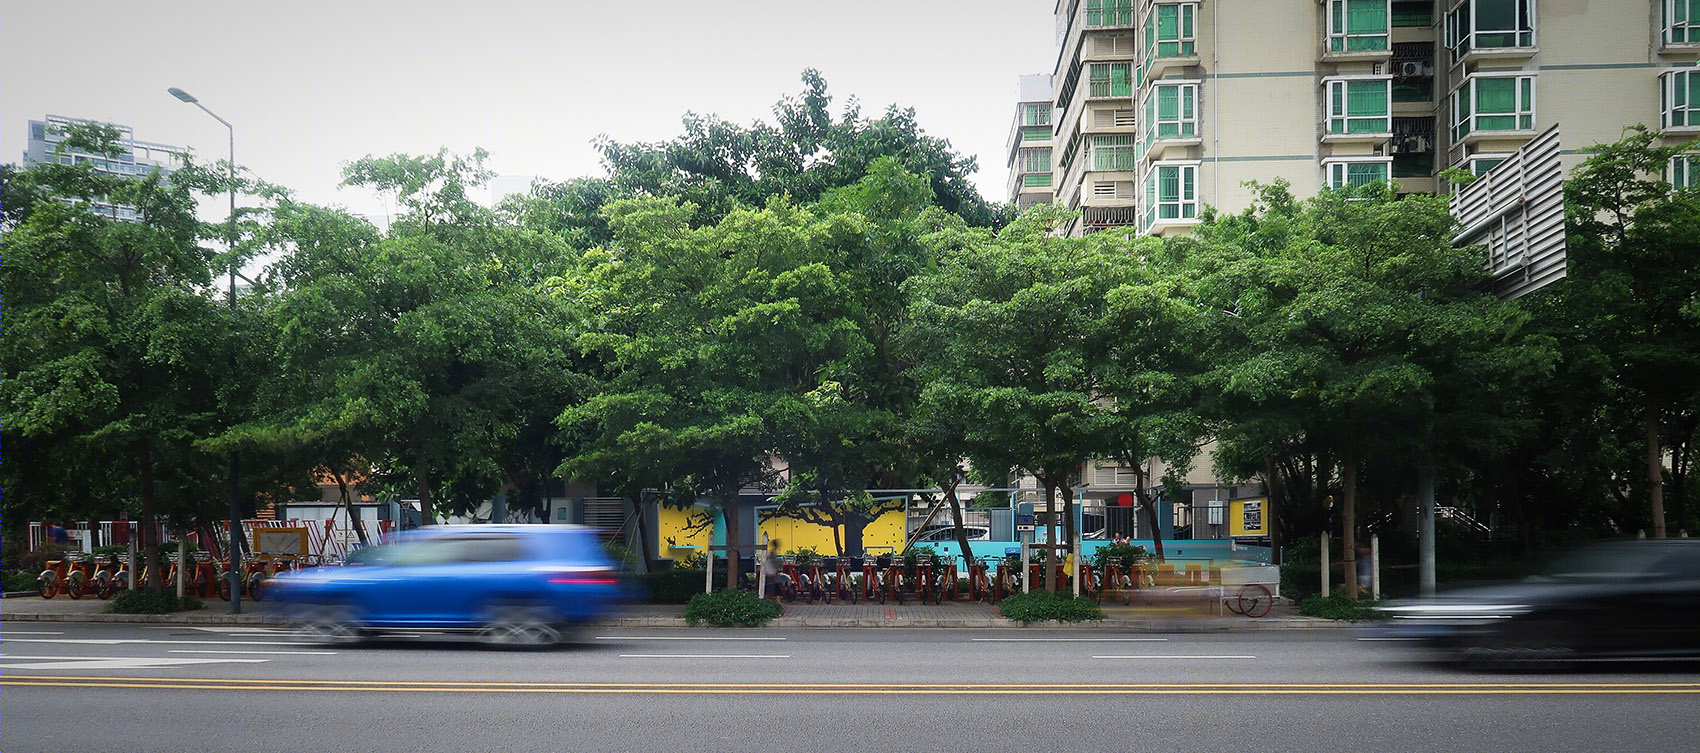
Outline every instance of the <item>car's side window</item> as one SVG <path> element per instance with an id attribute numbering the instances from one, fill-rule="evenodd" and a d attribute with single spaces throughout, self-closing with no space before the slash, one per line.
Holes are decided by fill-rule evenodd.
<path id="1" fill-rule="evenodd" d="M 502 562 L 523 560 L 523 554 L 520 539 L 513 535 L 497 535 L 482 535 L 466 539 L 460 542 L 462 546 L 458 552 L 461 562 Z"/>

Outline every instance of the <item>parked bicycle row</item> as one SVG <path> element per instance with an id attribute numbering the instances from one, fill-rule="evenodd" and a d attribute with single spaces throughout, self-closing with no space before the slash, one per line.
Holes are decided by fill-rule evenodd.
<path id="1" fill-rule="evenodd" d="M 993 603 L 1023 591 L 1027 582 L 1035 589 L 1042 587 L 1046 564 L 1030 562 L 1024 572 L 1019 557 L 975 557 L 965 563 L 959 558 L 924 555 L 909 557 L 887 554 L 872 554 L 861 557 L 817 557 L 801 561 L 795 556 L 779 557 L 779 574 L 768 582 L 768 594 L 790 602 L 867 602 L 904 604 L 909 601 L 938 604 L 948 601 L 978 601 Z M 1230 610 L 1256 618 L 1268 613 L 1274 598 L 1268 587 L 1257 583 L 1235 584 L 1234 588 L 1224 588 L 1219 571 L 1198 567 L 1177 569 L 1167 564 L 1109 559 L 1100 571 L 1087 562 L 1078 563 L 1081 594 L 1102 603 L 1108 600 L 1131 605 L 1141 589 L 1212 589 Z M 1072 592 L 1075 586 L 1065 563 L 1052 563 L 1053 575 L 1062 590 Z"/>
<path id="2" fill-rule="evenodd" d="M 132 580 L 132 565 L 129 556 L 121 554 L 104 557 L 69 553 L 65 559 L 48 561 L 36 581 L 36 592 L 43 598 L 50 599 L 62 593 L 76 600 L 88 594 L 105 600 L 132 587 L 150 581 L 152 573 L 141 563 Z M 212 559 L 206 553 L 194 553 L 187 565 L 182 565 L 174 553 L 161 558 L 161 584 L 168 589 L 175 589 L 182 577 L 185 595 L 209 598 L 215 595 L 227 601 L 231 598 L 233 586 L 225 562 Z M 261 554 L 243 558 L 238 587 L 245 598 L 259 600 L 263 598 L 267 581 L 279 572 L 318 565 L 318 558 L 312 555 L 288 556 Z"/>

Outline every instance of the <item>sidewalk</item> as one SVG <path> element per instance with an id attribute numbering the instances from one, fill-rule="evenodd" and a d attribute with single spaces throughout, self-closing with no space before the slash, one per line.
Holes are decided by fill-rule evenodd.
<path id="1" fill-rule="evenodd" d="M 940 604 L 817 603 L 786 603 L 784 615 L 768 624 L 774 628 L 1021 628 L 1022 624 L 1002 618 L 995 605 L 965 601 Z M 203 598 L 204 609 L 167 615 L 117 615 L 100 613 L 106 602 L 89 596 L 75 601 L 63 595 L 50 600 L 31 595 L 0 599 L 0 621 L 144 623 L 198 625 L 284 625 L 286 621 L 274 602 L 242 601 L 243 615 L 230 615 L 228 602 Z M 1252 618 L 1226 613 L 1220 616 L 1206 612 L 1197 604 L 1162 606 L 1127 606 L 1107 602 L 1103 607 L 1107 619 L 1080 623 L 1031 625 L 1028 629 L 1084 629 L 1183 632 L 1351 627 L 1351 623 L 1299 616 L 1291 606 L 1277 605 L 1266 617 Z M 600 623 L 610 627 L 686 627 L 683 605 L 640 604 L 629 607 L 621 616 Z"/>

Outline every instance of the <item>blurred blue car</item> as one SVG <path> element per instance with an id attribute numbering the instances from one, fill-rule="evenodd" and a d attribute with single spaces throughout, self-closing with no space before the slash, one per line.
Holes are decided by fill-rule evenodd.
<path id="1" fill-rule="evenodd" d="M 472 631 L 485 642 L 504 645 L 543 645 L 563 641 L 577 625 L 613 614 L 625 599 L 626 589 L 592 530 L 575 526 L 494 524 L 432 527 L 407 532 L 394 543 L 358 549 L 358 566 L 328 566 L 281 574 L 270 582 L 268 595 L 289 606 L 301 636 L 323 642 L 350 642 L 384 630 L 439 629 Z"/>

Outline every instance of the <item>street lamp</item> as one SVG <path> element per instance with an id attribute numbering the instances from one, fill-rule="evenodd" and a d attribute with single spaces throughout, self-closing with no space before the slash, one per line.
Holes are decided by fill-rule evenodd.
<path id="1" fill-rule="evenodd" d="M 229 453 L 228 499 L 230 532 L 228 577 L 230 581 L 231 614 L 241 614 L 240 588 L 242 583 L 240 569 L 241 532 L 239 502 L 239 463 L 237 450 L 231 449 Z M 199 102 L 195 97 L 176 87 L 171 87 L 167 91 L 182 102 L 193 104 L 226 127 L 229 132 L 229 159 L 228 163 L 229 191 L 229 216 L 226 229 L 227 251 L 229 258 L 228 304 L 233 316 L 236 308 L 235 282 L 236 274 L 234 253 L 236 240 L 234 162 L 234 129 L 232 125 Z M 236 374 L 235 354 L 231 352 L 231 373 Z"/>

